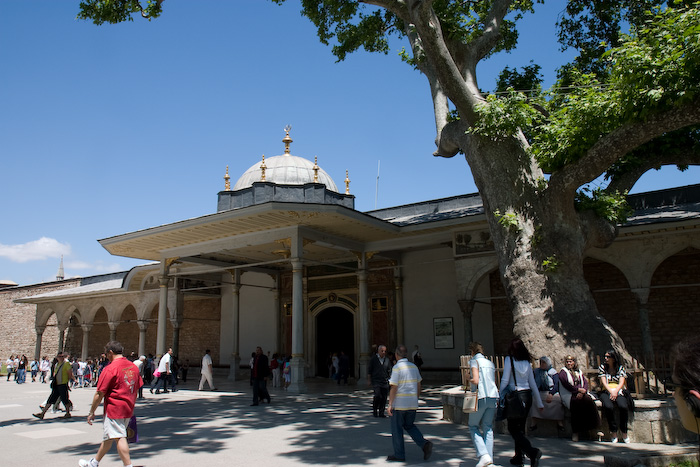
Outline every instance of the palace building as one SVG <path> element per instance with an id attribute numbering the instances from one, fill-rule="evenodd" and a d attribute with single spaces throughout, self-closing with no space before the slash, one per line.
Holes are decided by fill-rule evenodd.
<path id="1" fill-rule="evenodd" d="M 303 391 L 305 378 L 328 375 L 327 360 L 331 353 L 343 351 L 349 356 L 354 377 L 364 376 L 373 344 L 420 346 L 427 372 L 456 368 L 471 339 L 481 341 L 489 353 L 503 353 L 512 337 L 512 319 L 501 282 L 480 195 L 471 194 L 366 212 L 355 211 L 347 173 L 340 188 L 316 162 L 290 154 L 291 138 L 287 129 L 283 154 L 256 162 L 232 185 L 226 168 L 224 191 L 219 192 L 216 213 L 106 238 L 98 241 L 111 254 L 144 260 L 145 264 L 125 272 L 76 280 L 64 287 L 43 285 L 0 288 L 0 307 L 8 306 L 1 296 L 12 293 L 13 306 L 35 309 L 33 328 L 26 336 L 37 356 L 47 349 L 65 349 L 84 357 L 99 355 L 108 339 L 121 340 L 127 352 L 162 354 L 170 346 L 179 358 L 197 362 L 208 347 L 216 366 L 231 367 L 229 378 L 237 378 L 236 369 L 246 366 L 255 347 L 292 356 L 293 390 Z M 700 184 L 629 196 L 634 211 L 610 248 L 588 250 L 585 265 L 586 275 L 600 312 L 623 337 L 632 354 L 668 348 L 675 341 L 700 331 Z"/>

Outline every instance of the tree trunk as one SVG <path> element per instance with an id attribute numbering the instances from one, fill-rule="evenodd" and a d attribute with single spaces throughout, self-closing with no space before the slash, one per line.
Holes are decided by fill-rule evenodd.
<path id="1" fill-rule="evenodd" d="M 485 141 L 470 136 L 464 143 L 469 145 L 466 156 L 483 200 L 485 210 L 495 247 L 502 279 L 514 318 L 514 335 L 522 339 L 533 356 L 550 356 L 560 362 L 566 354 L 575 355 L 582 364 L 587 358 L 602 354 L 609 349 L 616 349 L 629 361 L 629 356 L 620 337 L 598 312 L 592 295 L 583 274 L 583 259 L 591 235 L 595 235 L 574 208 L 575 189 L 565 193 L 549 193 L 542 174 L 525 150 L 523 142 L 516 139 L 505 141 Z"/>

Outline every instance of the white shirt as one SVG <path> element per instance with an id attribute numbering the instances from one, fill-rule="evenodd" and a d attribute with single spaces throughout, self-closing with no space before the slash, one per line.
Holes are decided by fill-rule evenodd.
<path id="1" fill-rule="evenodd" d="M 205 354 L 202 360 L 202 365 L 201 372 L 204 373 L 211 374 L 210 364 L 211 366 L 212 364 L 212 360 L 209 354 Z"/>
<path id="2" fill-rule="evenodd" d="M 169 353 L 165 353 L 160 360 L 158 367 L 158 371 L 163 374 L 167 373 L 169 370 L 171 357 Z"/>
<path id="3" fill-rule="evenodd" d="M 481 354 L 481 353 L 477 353 L 469 364 L 473 371 L 471 372 L 478 371 L 479 375 L 478 394 L 478 399 L 489 398 L 498 398 L 498 390 L 495 381 L 495 367 L 493 363 L 487 359 Z"/>
<path id="4" fill-rule="evenodd" d="M 504 362 L 504 372 L 501 381 L 500 392 L 502 396 L 505 390 L 509 385 L 516 390 L 525 390 L 529 389 L 532 391 L 533 403 L 539 408 L 544 408 L 534 377 L 531 364 L 527 361 L 523 360 L 514 360 L 513 365 L 515 369 L 515 376 L 512 375 L 511 357 L 507 356 Z"/>

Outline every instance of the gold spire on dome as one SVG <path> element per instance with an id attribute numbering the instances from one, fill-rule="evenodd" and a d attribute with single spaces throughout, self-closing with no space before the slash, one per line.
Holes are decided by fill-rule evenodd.
<path id="1" fill-rule="evenodd" d="M 266 170 L 265 157 L 263 153 L 262 158 L 262 163 L 260 167 L 262 173 L 261 176 L 261 181 L 264 182 L 266 181 L 266 177 L 265 172 Z"/>
<path id="2" fill-rule="evenodd" d="M 349 187 L 350 184 L 349 173 L 347 169 L 346 172 L 345 185 L 346 187 L 345 194 L 350 194 Z"/>
<path id="3" fill-rule="evenodd" d="M 319 183 L 318 180 L 318 175 L 319 167 L 317 163 L 317 156 L 315 156 L 315 160 L 313 169 L 314 171 L 314 183 Z"/>
<path id="4" fill-rule="evenodd" d="M 227 165 L 226 169 L 226 173 L 224 177 L 225 183 L 225 191 L 230 191 L 231 188 L 230 185 L 229 166 Z"/>
<path id="5" fill-rule="evenodd" d="M 286 132 L 286 136 L 282 140 L 285 144 L 285 148 L 284 155 L 290 155 L 289 145 L 290 147 L 290 145 L 293 141 L 289 135 L 289 133 L 291 129 L 291 125 L 287 125 L 286 127 L 285 125 L 284 131 Z"/>

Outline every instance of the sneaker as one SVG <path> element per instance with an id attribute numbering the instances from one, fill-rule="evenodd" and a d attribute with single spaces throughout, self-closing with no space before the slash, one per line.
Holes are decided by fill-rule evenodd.
<path id="1" fill-rule="evenodd" d="M 386 459 L 387 462 L 405 462 L 405 459 L 402 459 L 397 457 L 393 455 L 389 455 Z"/>
<path id="2" fill-rule="evenodd" d="M 631 441 L 629 437 L 625 437 L 624 439 L 623 437 L 623 443 L 628 444 L 631 442 Z"/>
<path id="3" fill-rule="evenodd" d="M 492 458 L 487 454 L 481 457 L 479 461 L 476 465 L 476 467 L 485 467 L 491 465 L 493 465 Z"/>
<path id="4" fill-rule="evenodd" d="M 44 413 L 42 412 L 38 413 L 33 414 L 33 416 L 39 419 L 42 419 L 42 421 L 44 417 Z"/>
<path id="5" fill-rule="evenodd" d="M 88 461 L 83 459 L 79 459 L 79 466 L 82 467 L 98 467 L 98 462 L 93 458 Z"/>
<path id="6" fill-rule="evenodd" d="M 611 443 L 616 443 L 618 442 L 618 438 L 616 437 L 614 437 L 611 439 Z"/>
<path id="7" fill-rule="evenodd" d="M 427 440 L 423 447 L 424 456 L 424 460 L 428 460 L 431 457 L 432 453 L 433 443 Z"/>
<path id="8" fill-rule="evenodd" d="M 61 418 L 67 419 L 72 418 L 72 414 L 71 416 L 70 412 L 68 412 Z"/>

